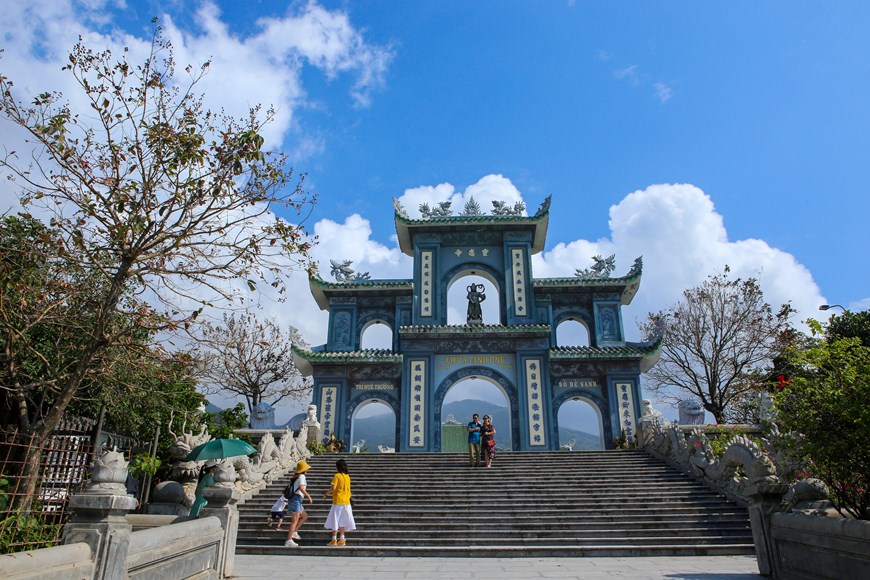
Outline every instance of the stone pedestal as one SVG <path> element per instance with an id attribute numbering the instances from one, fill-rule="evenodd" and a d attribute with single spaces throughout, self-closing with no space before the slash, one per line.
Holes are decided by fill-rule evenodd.
<path id="1" fill-rule="evenodd" d="M 97 491 L 91 490 L 72 496 L 69 505 L 74 513 L 72 520 L 64 526 L 63 543 L 68 544 L 83 542 L 90 546 L 95 564 L 95 580 L 119 580 L 127 578 L 127 555 L 132 528 L 125 518 L 126 514 L 136 508 L 136 499 L 126 494 L 124 487 L 120 485 L 120 490 L 108 489 Z"/>
<path id="2" fill-rule="evenodd" d="M 783 483 L 759 483 L 745 488 L 745 493 L 751 502 L 748 508 L 759 571 L 761 575 L 777 577 L 776 568 L 778 560 L 775 547 L 771 535 L 771 515 L 783 509 L 783 499 L 789 486 Z"/>
<path id="3" fill-rule="evenodd" d="M 322 437 L 321 423 L 314 421 L 316 422 L 306 423 L 305 425 L 307 428 L 307 437 L 306 446 L 309 448 L 312 442 L 320 442 Z"/>
<path id="4" fill-rule="evenodd" d="M 222 545 L 222 551 L 219 557 L 218 567 L 223 577 L 229 577 L 233 575 L 234 560 L 239 520 L 238 504 L 241 494 L 233 487 L 221 485 L 205 488 L 203 495 L 208 503 L 202 510 L 200 517 L 214 516 L 220 519 L 224 533 L 224 539 Z"/>

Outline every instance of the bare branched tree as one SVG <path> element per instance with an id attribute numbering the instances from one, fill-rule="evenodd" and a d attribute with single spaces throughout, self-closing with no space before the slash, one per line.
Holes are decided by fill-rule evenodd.
<path id="1" fill-rule="evenodd" d="M 783 351 L 783 338 L 789 335 L 789 318 L 793 311 L 790 305 L 783 305 L 776 314 L 764 300 L 762 291 L 756 279 L 729 278 L 730 269 L 726 266 L 723 273 L 709 276 L 700 286 L 683 291 L 683 299 L 667 310 L 650 314 L 640 328 L 647 337 L 663 330 L 664 338 L 660 360 L 647 374 L 648 388 L 665 400 L 675 402 L 688 396 L 697 397 L 718 422 L 726 423 L 729 406 L 748 397 L 759 385 L 758 377 L 768 377 L 773 367 L 773 361 Z"/>
<path id="2" fill-rule="evenodd" d="M 207 324 L 203 326 L 203 335 L 200 340 L 201 347 L 199 357 L 203 362 L 203 375 L 208 391 L 232 397 L 241 396 L 246 400 L 250 416 L 258 403 L 265 402 L 275 405 L 284 399 L 301 400 L 311 395 L 311 384 L 301 374 L 294 364 L 291 349 L 293 345 L 306 346 L 298 330 L 291 326 L 285 330 L 273 319 L 259 320 L 252 312 L 225 314 L 222 325 Z"/>
<path id="3" fill-rule="evenodd" d="M 0 73 L 0 115 L 20 127 L 34 151 L 26 161 L 13 151 L 0 158 L 0 171 L 20 189 L 24 220 L 34 215 L 47 220 L 52 231 L 55 256 L 78 276 L 97 281 L 88 285 L 87 316 L 76 330 L 79 346 L 73 358 L 51 368 L 38 380 L 51 382 L 53 401 L 40 420 L 20 425 L 32 438 L 34 448 L 42 448 L 74 396 L 105 353 L 124 346 L 130 327 L 165 332 L 189 326 L 205 308 L 239 299 L 239 284 L 255 290 L 258 280 L 281 288 L 283 273 L 295 266 L 310 267 L 309 244 L 301 225 L 289 223 L 272 212 L 304 209 L 311 201 L 294 179 L 283 155 L 263 150 L 262 128 L 274 114 L 255 108 L 242 120 L 207 111 L 193 89 L 208 67 L 187 70 L 187 81 L 176 79 L 171 47 L 156 28 L 149 58 L 140 64 L 129 62 L 127 52 L 118 56 L 89 49 L 80 41 L 72 50 L 65 70 L 89 107 L 75 113 L 58 93 L 45 93 L 19 100 L 12 82 Z M 69 284 L 56 294 L 34 293 L 42 301 L 38 309 L 22 310 L 26 319 L 10 317 L 19 327 L 2 329 L 6 356 L 14 359 L 24 352 L 31 356 L 42 347 L 33 334 L 23 331 L 34 323 L 26 317 L 60 312 L 77 288 Z M 19 507 L 28 510 L 37 481 L 39 454 L 30 454 L 19 476 L 27 483 Z M 27 390 L 27 378 L 12 363 L 8 380 L 14 389 Z M 120 313 L 126 324 L 115 324 Z"/>

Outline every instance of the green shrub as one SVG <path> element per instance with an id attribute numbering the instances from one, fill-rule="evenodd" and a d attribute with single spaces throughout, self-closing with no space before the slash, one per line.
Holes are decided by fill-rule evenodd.
<path id="1" fill-rule="evenodd" d="M 316 440 L 309 443 L 308 448 L 313 455 L 321 455 L 326 453 L 327 449 L 325 444 Z"/>
<path id="2" fill-rule="evenodd" d="M 61 524 L 56 523 L 45 523 L 39 516 L 12 515 L 0 521 L 0 553 L 4 554 L 54 546 L 59 542 Z"/>
<path id="3" fill-rule="evenodd" d="M 146 453 L 135 456 L 131 461 L 128 468 L 133 476 L 138 479 L 147 476 L 154 477 L 162 464 L 162 462 L 159 457 Z"/>

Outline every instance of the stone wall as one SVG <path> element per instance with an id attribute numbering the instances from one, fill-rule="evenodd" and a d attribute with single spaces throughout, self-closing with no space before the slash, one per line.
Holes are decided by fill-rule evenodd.
<path id="1" fill-rule="evenodd" d="M 772 575 L 776 578 L 824 578 L 849 579 L 870 578 L 870 521 L 829 518 L 790 513 L 775 513 L 771 515 L 770 532 L 773 546 Z"/>
<path id="2" fill-rule="evenodd" d="M 127 571 L 130 579 L 149 579 L 160 580 L 168 578 L 189 578 L 193 577 L 205 579 L 219 578 L 219 563 L 223 531 L 220 520 L 214 516 L 161 527 L 132 532 L 127 557 Z"/>
<path id="3" fill-rule="evenodd" d="M 90 547 L 84 543 L 72 544 L 10 554 L 0 556 L 0 578 L 7 580 L 91 580 L 94 576 L 95 568 Z"/>

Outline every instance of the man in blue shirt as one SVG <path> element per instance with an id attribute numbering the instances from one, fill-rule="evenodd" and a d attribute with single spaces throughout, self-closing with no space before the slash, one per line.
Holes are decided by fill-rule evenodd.
<path id="1" fill-rule="evenodd" d="M 481 439 L 480 434 L 481 426 L 478 414 L 474 414 L 472 420 L 468 425 L 468 435 L 469 457 L 470 466 L 476 467 L 480 467 L 481 449 Z"/>

